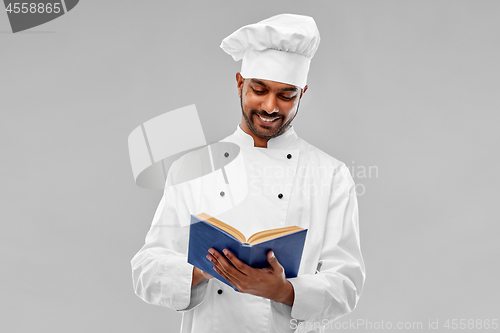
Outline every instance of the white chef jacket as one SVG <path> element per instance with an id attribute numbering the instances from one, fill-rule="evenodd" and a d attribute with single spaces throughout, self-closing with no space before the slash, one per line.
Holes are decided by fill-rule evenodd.
<path id="1" fill-rule="evenodd" d="M 154 217 L 144 245 L 131 260 L 135 293 L 146 302 L 167 307 L 183 313 L 181 333 L 222 332 L 320 332 L 334 320 L 354 309 L 361 293 L 365 277 L 365 268 L 360 249 L 357 202 L 354 183 L 346 165 L 299 138 L 292 127 L 283 134 L 268 141 L 268 148 L 254 147 L 254 139 L 238 126 L 234 133 L 221 141 L 238 144 L 241 150 L 237 158 L 223 169 L 183 184 L 167 186 Z M 191 289 L 193 267 L 187 261 L 190 214 L 196 214 L 204 212 L 238 228 L 247 237 L 258 231 L 294 225 L 308 229 L 298 276 L 289 279 L 294 289 L 294 304 L 290 306 L 257 296 L 238 292 L 216 279 L 205 280 Z M 183 169 L 182 158 L 172 165 L 168 177 L 173 177 Z"/>

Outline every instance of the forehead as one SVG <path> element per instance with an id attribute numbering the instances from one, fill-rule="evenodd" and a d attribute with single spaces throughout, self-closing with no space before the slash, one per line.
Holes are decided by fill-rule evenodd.
<path id="1" fill-rule="evenodd" d="M 254 85 L 261 86 L 266 88 L 270 90 L 281 91 L 288 91 L 297 92 L 301 90 L 297 87 L 289 84 L 273 81 L 260 79 L 252 79 L 254 78 L 248 80 Z"/>

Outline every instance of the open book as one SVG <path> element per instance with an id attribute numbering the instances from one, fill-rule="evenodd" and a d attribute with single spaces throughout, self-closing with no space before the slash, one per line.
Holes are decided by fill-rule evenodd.
<path id="1" fill-rule="evenodd" d="M 246 264 L 254 268 L 261 268 L 269 266 L 267 259 L 267 252 L 273 250 L 279 262 L 284 267 L 286 278 L 297 277 L 306 236 L 308 230 L 295 226 L 287 227 L 262 231 L 255 234 L 246 239 L 242 233 L 233 227 L 205 213 L 191 216 L 190 235 L 189 239 L 188 262 L 225 283 L 232 286 L 229 282 L 213 270 L 213 264 L 206 257 L 209 248 L 213 248 L 222 254 L 222 249 L 227 249 Z"/>

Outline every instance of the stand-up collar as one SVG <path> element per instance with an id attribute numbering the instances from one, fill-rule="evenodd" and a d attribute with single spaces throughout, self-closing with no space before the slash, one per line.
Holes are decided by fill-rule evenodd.
<path id="1" fill-rule="evenodd" d="M 284 149 L 288 147 L 293 142 L 297 139 L 297 136 L 292 125 L 286 132 L 279 136 L 274 138 L 269 139 L 267 143 L 267 149 Z M 241 129 L 240 124 L 238 124 L 236 130 L 233 135 L 237 144 L 248 147 L 254 147 L 254 142 L 253 137 L 248 134 Z"/>

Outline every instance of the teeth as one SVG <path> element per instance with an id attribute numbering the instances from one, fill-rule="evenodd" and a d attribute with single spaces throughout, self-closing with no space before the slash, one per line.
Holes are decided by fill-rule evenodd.
<path id="1" fill-rule="evenodd" d="M 280 117 L 273 118 L 275 119 L 270 119 L 264 118 L 259 115 L 258 115 L 260 119 L 261 119 L 266 122 L 271 122 L 279 118 Z"/>

